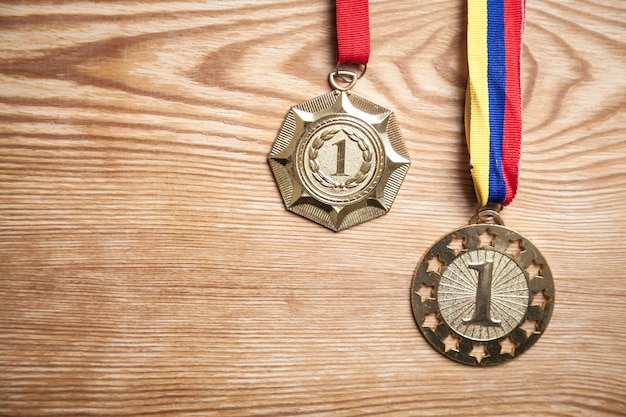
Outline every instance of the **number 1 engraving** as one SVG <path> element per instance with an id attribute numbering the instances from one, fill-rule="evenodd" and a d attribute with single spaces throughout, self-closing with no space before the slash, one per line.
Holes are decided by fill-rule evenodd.
<path id="1" fill-rule="evenodd" d="M 468 264 L 469 268 L 479 271 L 476 295 L 474 316 L 470 319 L 463 319 L 464 324 L 478 324 L 486 326 L 500 326 L 502 320 L 492 319 L 490 315 L 491 303 L 491 292 L 493 268 L 493 259 L 489 259 L 480 263 L 472 263 Z"/>
<path id="2" fill-rule="evenodd" d="M 347 140 L 343 139 L 333 144 L 333 146 L 337 146 L 337 153 L 336 172 L 332 175 L 345 176 L 345 167 L 346 145 L 346 141 Z"/>

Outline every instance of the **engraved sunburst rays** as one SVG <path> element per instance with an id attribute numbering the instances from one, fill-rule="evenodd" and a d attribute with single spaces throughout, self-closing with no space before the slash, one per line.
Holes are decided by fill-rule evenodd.
<path id="1" fill-rule="evenodd" d="M 532 243 L 514 231 L 501 225 L 485 224 L 475 224 L 458 229 L 447 235 L 429 249 L 418 265 L 413 282 L 411 297 L 412 309 L 420 331 L 434 348 L 451 359 L 469 365 L 493 365 L 513 359 L 533 345 L 544 332 L 550 319 L 554 304 L 554 288 L 550 269 L 542 255 Z"/>
<path id="2" fill-rule="evenodd" d="M 439 282 L 438 293 L 439 312 L 443 320 L 447 322 L 452 329 L 461 335 L 475 341 L 484 341 L 496 339 L 504 336 L 520 324 L 528 307 L 529 291 L 524 272 L 511 258 L 504 254 L 486 249 L 480 249 L 466 252 L 456 258 L 444 271 Z M 482 265 L 486 262 L 493 262 L 491 281 L 490 318 L 499 325 L 484 325 L 467 323 L 468 319 L 475 315 L 479 272 L 470 265 Z"/>

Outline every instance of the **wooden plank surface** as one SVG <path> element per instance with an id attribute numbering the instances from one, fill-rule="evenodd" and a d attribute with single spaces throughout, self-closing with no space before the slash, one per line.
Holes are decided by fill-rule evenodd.
<path id="1" fill-rule="evenodd" d="M 622 247 L 626 230 L 625 3 L 616 1 L 529 1 L 523 57 L 524 139 L 520 190 L 517 199 L 503 213 L 506 223 L 532 240 L 545 253 L 556 280 L 556 308 L 548 330 L 531 350 L 505 365 L 482 370 L 454 363 L 433 350 L 421 336 L 411 314 L 409 289 L 414 269 L 423 252 L 442 235 L 465 224 L 476 206 L 462 131 L 465 77 L 464 1 L 371 1 L 372 57 L 366 74 L 354 91 L 395 111 L 413 163 L 389 215 L 336 234 L 285 210 L 265 159 L 289 106 L 329 91 L 325 77 L 334 68 L 333 1 L 2 1 L 0 8 L 0 416 L 84 415 L 201 416 L 484 416 L 488 415 L 603 416 L 626 414 L 626 276 Z"/>

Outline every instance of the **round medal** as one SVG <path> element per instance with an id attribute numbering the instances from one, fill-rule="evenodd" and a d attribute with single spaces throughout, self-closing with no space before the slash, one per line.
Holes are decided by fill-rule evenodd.
<path id="1" fill-rule="evenodd" d="M 535 343 L 545 330 L 551 317 L 554 303 L 554 286 L 549 266 L 537 248 L 523 236 L 501 224 L 473 224 L 454 231 L 445 236 L 429 249 L 418 265 L 414 278 L 411 293 L 413 314 L 422 333 L 433 347 L 446 356 L 464 364 L 483 366 L 498 364 L 517 357 Z"/>

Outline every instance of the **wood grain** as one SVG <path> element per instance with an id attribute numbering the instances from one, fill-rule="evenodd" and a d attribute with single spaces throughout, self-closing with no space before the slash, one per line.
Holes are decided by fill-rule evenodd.
<path id="1" fill-rule="evenodd" d="M 7 1 L 0 5 L 0 414 L 8 416 L 80 415 L 195 416 L 484 416 L 488 415 L 605 416 L 626 414 L 626 278 L 622 248 L 626 227 L 625 7 L 621 2 L 529 0 L 523 59 L 525 133 L 519 197 L 502 213 L 507 223 L 531 239 L 549 259 L 557 287 L 556 309 L 548 331 L 529 352 L 504 366 L 476 370 L 447 360 L 428 346 L 415 325 L 409 303 L 410 281 L 420 256 L 438 237 L 466 223 L 475 205 L 462 129 L 466 77 L 464 47 L 465 6 L 463 1 L 371 1 L 372 56 L 366 77 L 355 87 L 358 93 L 394 110 L 414 162 L 389 215 L 337 234 L 285 211 L 265 158 L 289 106 L 327 92 L 326 76 L 334 66 L 333 1 L 316 1 Z"/>

